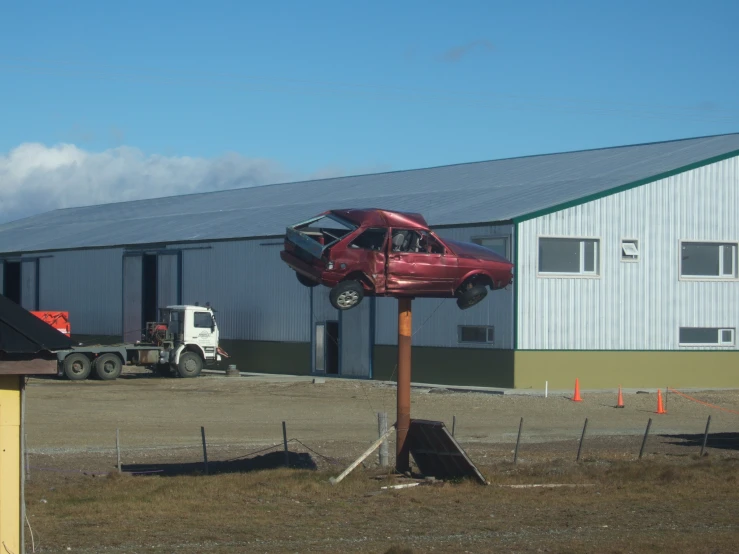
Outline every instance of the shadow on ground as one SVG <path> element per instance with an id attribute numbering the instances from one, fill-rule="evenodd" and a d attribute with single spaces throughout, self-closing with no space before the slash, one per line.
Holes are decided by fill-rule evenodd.
<path id="1" fill-rule="evenodd" d="M 245 459 L 225 461 L 208 461 L 208 474 L 242 473 L 259 470 L 274 469 L 285 467 L 285 452 L 275 452 Z M 204 462 L 183 463 L 135 464 L 126 464 L 122 465 L 122 471 L 136 475 L 145 475 L 175 476 L 205 474 Z M 289 467 L 294 468 L 316 470 L 317 466 L 310 454 L 289 452 Z"/>
<path id="2" fill-rule="evenodd" d="M 722 432 L 720 433 L 709 433 L 706 446 L 713 449 L 735 450 L 739 450 L 739 432 Z M 703 445 L 704 434 L 701 433 L 697 434 L 680 434 L 660 435 L 669 444 L 694 448 L 699 448 Z"/>
<path id="3" fill-rule="evenodd" d="M 123 380 L 146 379 L 156 379 L 175 378 L 176 376 L 172 373 L 159 373 L 155 371 L 144 371 L 146 372 L 126 373 L 122 373 L 118 378 Z"/>

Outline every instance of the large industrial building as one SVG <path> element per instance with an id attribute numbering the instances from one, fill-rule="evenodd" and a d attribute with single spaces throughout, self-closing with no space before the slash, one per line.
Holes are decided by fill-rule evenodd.
<path id="1" fill-rule="evenodd" d="M 339 313 L 330 306 L 326 287 L 304 288 L 279 257 L 285 227 L 329 209 L 374 207 L 422 213 L 440 236 L 481 243 L 515 262 L 514 286 L 490 293 L 481 304 L 461 312 L 453 300 L 419 299 L 414 302 L 413 380 L 420 382 L 525 388 L 570 387 L 577 376 L 584 387 L 739 387 L 739 357 L 736 330 L 739 325 L 739 276 L 736 269 L 739 238 L 739 134 L 728 135 L 339 178 L 60 210 L 0 225 L 0 291 L 29 309 L 69 311 L 74 333 L 84 341 L 103 336 L 136 340 L 145 321 L 155 319 L 157 306 L 211 302 L 216 310 L 224 346 L 242 371 L 391 379 L 396 361 L 397 302 L 390 298 L 367 299 L 355 309 Z"/>

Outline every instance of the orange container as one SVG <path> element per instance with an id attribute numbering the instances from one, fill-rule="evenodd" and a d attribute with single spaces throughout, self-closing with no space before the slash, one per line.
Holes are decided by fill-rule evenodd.
<path id="1" fill-rule="evenodd" d="M 51 311 L 31 311 L 32 314 L 56 329 L 60 332 L 67 336 L 71 336 L 71 326 L 69 320 L 69 312 Z"/>

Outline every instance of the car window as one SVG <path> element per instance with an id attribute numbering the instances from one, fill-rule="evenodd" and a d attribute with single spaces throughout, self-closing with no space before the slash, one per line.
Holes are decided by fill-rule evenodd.
<path id="1" fill-rule="evenodd" d="M 397 252 L 439 254 L 444 253 L 444 248 L 435 238 L 425 231 L 407 230 L 402 230 L 398 229 L 393 231 L 392 246 L 392 251 Z"/>
<path id="2" fill-rule="evenodd" d="M 384 229 L 368 229 L 354 239 L 350 245 L 350 248 L 364 249 L 376 251 L 381 251 L 383 248 L 387 231 Z"/>
<path id="3" fill-rule="evenodd" d="M 205 328 L 210 329 L 212 326 L 212 319 L 209 313 L 205 312 L 194 312 L 194 328 Z"/>

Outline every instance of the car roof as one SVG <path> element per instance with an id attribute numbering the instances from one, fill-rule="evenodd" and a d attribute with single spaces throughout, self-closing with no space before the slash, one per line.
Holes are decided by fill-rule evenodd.
<path id="1" fill-rule="evenodd" d="M 369 227 L 373 226 L 392 227 L 406 227 L 428 230 L 428 224 L 422 215 L 418 213 L 404 212 L 386 210 L 371 208 L 364 209 L 345 209 L 331 210 L 331 213 L 336 215 L 341 218 L 361 226 Z"/>

